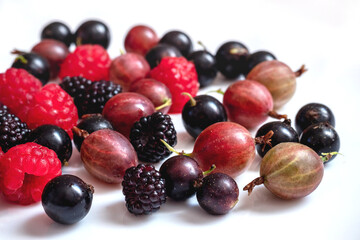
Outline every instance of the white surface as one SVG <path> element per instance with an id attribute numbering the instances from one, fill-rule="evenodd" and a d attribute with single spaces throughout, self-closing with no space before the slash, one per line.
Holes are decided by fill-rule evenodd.
<path id="1" fill-rule="evenodd" d="M 106 239 L 152 239 L 180 237 L 184 239 L 216 239 L 227 237 L 240 239 L 360 239 L 360 183 L 358 179 L 360 166 L 359 156 L 359 127 L 360 79 L 359 46 L 360 2 L 355 0 L 288 1 L 284 0 L 232 1 L 113 1 L 50 1 L 0 0 L 0 25 L 1 33 L 0 56 L 0 72 L 4 72 L 15 58 L 9 54 L 12 49 L 28 50 L 39 41 L 42 27 L 53 20 L 60 20 L 66 23 L 74 30 L 86 19 L 94 18 L 102 20 L 110 27 L 112 38 L 109 50 L 111 57 L 116 57 L 123 46 L 123 40 L 128 30 L 135 24 L 144 23 L 154 28 L 159 36 L 172 29 L 182 30 L 190 35 L 194 43 L 200 39 L 213 54 L 224 41 L 237 40 L 246 44 L 251 52 L 263 49 L 271 51 L 280 60 L 286 63 L 295 70 L 305 63 L 309 71 L 298 79 L 298 86 L 295 96 L 281 111 L 293 119 L 299 108 L 307 103 L 315 101 L 328 105 L 336 115 L 336 127 L 341 139 L 341 154 L 334 161 L 326 165 L 324 178 L 318 189 L 306 198 L 295 201 L 284 201 L 276 198 L 262 186 L 256 188 L 250 197 L 241 190 L 238 204 L 228 215 L 215 217 L 207 214 L 197 205 L 195 197 L 184 203 L 168 202 L 155 214 L 144 217 L 135 217 L 128 213 L 125 207 L 120 185 L 103 184 L 93 178 L 83 168 L 76 149 L 68 167 L 63 172 L 76 174 L 95 187 L 93 206 L 87 217 L 75 225 L 63 226 L 55 223 L 46 216 L 40 203 L 25 207 L 7 203 L 0 196 L 0 239 L 76 239 L 92 237 Z M 179 134 L 176 149 L 191 151 L 193 142 L 182 126 L 180 115 L 172 116 Z M 236 178 L 240 189 L 258 175 L 259 161 L 258 157 L 248 171 Z M 219 78 L 213 86 L 202 91 L 224 87 L 230 83 Z"/>

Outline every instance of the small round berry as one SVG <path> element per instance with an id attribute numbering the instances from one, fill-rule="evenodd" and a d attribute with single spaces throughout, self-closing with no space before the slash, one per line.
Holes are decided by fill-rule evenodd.
<path id="1" fill-rule="evenodd" d="M 181 53 L 185 57 L 189 55 L 193 48 L 193 45 L 191 40 L 189 36 L 183 32 L 181 31 L 169 31 L 171 32 L 167 32 L 160 40 L 159 43 L 163 43 L 171 45 L 177 48 Z"/>
<path id="2" fill-rule="evenodd" d="M 76 176 L 67 174 L 56 177 L 51 180 L 45 185 L 44 190 L 42 194 L 42 205 L 44 209 L 46 214 L 53 220 L 58 223 L 67 225 L 76 223 L 83 219 L 88 213 L 91 208 L 94 190 L 93 186 L 86 184 L 83 180 Z"/>
<path id="3" fill-rule="evenodd" d="M 74 37 L 76 45 L 91 44 L 98 44 L 102 46 L 106 49 L 107 49 L 110 43 L 110 33 L 109 29 L 106 24 L 100 21 L 94 20 L 90 20 L 81 24 L 76 31 L 74 35 Z"/>
<path id="4" fill-rule="evenodd" d="M 68 48 L 70 45 L 73 41 L 73 36 L 71 31 L 68 26 L 61 22 L 53 22 L 45 26 L 41 33 L 41 39 L 54 39 L 64 43 Z"/>

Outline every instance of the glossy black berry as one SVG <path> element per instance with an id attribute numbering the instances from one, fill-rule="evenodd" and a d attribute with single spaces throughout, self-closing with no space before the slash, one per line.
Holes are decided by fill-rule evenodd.
<path id="1" fill-rule="evenodd" d="M 160 140 L 163 140 L 171 146 L 175 146 L 177 142 L 177 134 L 174 126 L 170 116 L 166 114 L 160 112 L 156 112 L 151 115 L 142 118 L 134 124 L 130 132 L 130 141 L 134 148 L 137 153 L 138 157 L 140 161 L 155 163 L 160 161 L 169 156 L 171 153 Z"/>
<path id="2" fill-rule="evenodd" d="M 198 78 L 199 83 L 201 88 L 205 87 L 209 85 L 214 81 L 218 71 L 217 69 L 215 57 L 209 52 L 205 50 L 199 50 L 201 51 L 196 51 L 191 53 L 188 56 L 188 60 L 193 62 L 195 66 L 197 72 Z"/>
<path id="3" fill-rule="evenodd" d="M 333 113 L 330 108 L 323 104 L 317 103 L 310 103 L 305 105 L 298 111 L 298 112 L 295 119 L 295 127 L 298 133 L 300 134 L 309 126 L 313 124 L 323 122 L 327 122 L 333 126 L 334 128 L 335 126 L 335 118 Z"/>
<path id="4" fill-rule="evenodd" d="M 188 35 L 181 31 L 169 31 L 171 32 L 167 32 L 159 41 L 161 43 L 163 43 L 171 45 L 175 47 L 180 51 L 183 56 L 188 56 L 191 51 L 192 51 L 193 47 L 192 41 Z"/>
<path id="5" fill-rule="evenodd" d="M 109 129 L 114 130 L 113 127 L 109 121 L 104 118 L 101 114 L 93 114 L 89 115 L 84 115 L 84 116 L 73 130 L 73 137 L 74 143 L 78 151 L 80 151 L 82 143 L 86 136 L 98 130 L 105 129 Z"/>
<path id="6" fill-rule="evenodd" d="M 247 57 L 246 64 L 246 70 L 245 75 L 247 75 L 255 66 L 264 61 L 267 61 L 276 60 L 276 57 L 271 53 L 267 51 L 258 51 L 251 54 Z"/>
<path id="7" fill-rule="evenodd" d="M 124 179 L 122 183 L 123 189 L 123 193 L 125 197 L 126 206 L 129 212 L 135 215 L 147 215 L 157 211 L 161 208 L 159 207 L 166 202 L 165 181 L 162 177 L 159 171 L 156 170 L 154 166 L 150 165 L 139 164 L 139 165 L 135 167 L 131 167 L 125 171 Z"/>
<path id="8" fill-rule="evenodd" d="M 158 44 L 149 50 L 145 56 L 145 57 L 151 68 L 151 69 L 157 66 L 160 62 L 162 58 L 167 57 L 178 57 L 182 56 L 182 55 L 179 50 L 175 47 L 167 44 L 161 43 L 163 44 Z"/>
<path id="9" fill-rule="evenodd" d="M 29 137 L 29 142 L 34 142 L 50 149 L 54 150 L 63 165 L 67 163 L 71 157 L 72 153 L 72 144 L 71 139 L 65 130 L 55 125 L 46 124 L 40 126 L 33 130 Z"/>
<path id="10" fill-rule="evenodd" d="M 184 106 L 182 112 L 182 121 L 186 130 L 192 137 L 196 138 L 204 129 L 213 124 L 217 122 L 222 122 L 227 121 L 227 116 L 226 111 L 222 103 L 215 98 L 211 96 L 207 95 L 198 95 L 188 101 Z"/>
<path id="11" fill-rule="evenodd" d="M 220 215 L 228 213 L 237 203 L 239 194 L 239 190 L 237 184 L 233 178 L 226 174 L 222 173 L 213 173 L 203 178 L 201 186 L 198 189 L 196 194 L 197 200 L 200 206 L 207 212 L 214 215 Z"/>
<path id="12" fill-rule="evenodd" d="M 183 155 L 177 155 L 168 159 L 161 165 L 160 170 L 161 175 L 165 180 L 166 192 L 167 196 L 173 199 L 178 201 L 185 200 L 194 195 L 196 191 L 195 185 L 197 181 L 201 180 L 203 177 L 203 173 L 197 162 L 193 158 Z"/>
<path id="13" fill-rule="evenodd" d="M 311 125 L 304 130 L 300 136 L 300 143 L 308 146 L 314 150 L 318 154 L 321 156 L 324 153 L 339 152 L 340 146 L 340 139 L 338 134 L 332 125 L 326 122 L 322 122 Z M 333 155 L 329 160 L 324 163 L 326 163 L 334 159 L 338 155 Z"/>
<path id="14" fill-rule="evenodd" d="M 74 37 L 76 45 L 91 44 L 97 44 L 102 46 L 106 49 L 107 49 L 110 43 L 110 33 L 109 29 L 106 24 L 102 22 L 94 20 L 90 20 L 81 24 L 76 31 L 74 35 Z"/>
<path id="15" fill-rule="evenodd" d="M 234 79 L 238 78 L 241 74 L 245 74 L 247 69 L 246 64 L 246 60 L 249 53 L 247 47 L 241 43 L 235 41 L 227 42 L 220 46 L 215 56 L 218 70 L 228 79 Z"/>
<path id="16" fill-rule="evenodd" d="M 53 22 L 44 27 L 44 28 L 41 33 L 41 39 L 54 39 L 63 42 L 68 48 L 70 45 L 73 41 L 73 36 L 71 31 L 69 27 L 63 23 L 61 22 Z"/>
<path id="17" fill-rule="evenodd" d="M 7 152 L 11 147 L 27 142 L 29 136 L 31 131 L 28 127 L 26 123 L 23 122 L 17 117 L 13 114 L 9 113 L 4 113 L 6 114 L 0 115 L 0 146 L 3 152 Z"/>
<path id="18" fill-rule="evenodd" d="M 74 98 L 74 102 L 78 109 L 79 116 L 86 114 L 102 113 L 104 106 L 109 99 L 117 94 L 122 92 L 122 86 L 111 81 L 101 80 L 100 81 L 92 82 L 90 86 L 85 89 L 85 93 L 80 97 L 79 96 Z"/>
<path id="19" fill-rule="evenodd" d="M 53 220 L 61 224 L 67 224 L 65 225 L 73 224 L 83 219 L 88 213 L 91 207 L 93 198 L 94 188 L 90 185 L 86 184 L 83 180 L 76 176 L 72 175 L 66 174 L 54 178 L 47 183 L 42 193 L 42 205 L 47 215 Z"/>
<path id="20" fill-rule="evenodd" d="M 50 66 L 48 62 L 45 58 L 38 54 L 34 53 L 26 53 L 14 50 L 16 51 L 12 52 L 19 55 L 15 58 L 15 59 L 11 67 L 24 69 L 31 74 L 41 81 L 43 85 L 47 83 L 49 81 L 50 77 Z"/>
<path id="21" fill-rule="evenodd" d="M 256 134 L 256 138 L 260 138 L 264 136 L 270 132 L 268 131 L 273 131 L 273 135 L 271 137 L 271 146 L 265 143 L 260 144 L 256 144 L 256 149 L 258 154 L 262 157 L 273 147 L 280 143 L 285 142 L 299 142 L 299 137 L 297 132 L 291 127 L 291 123 L 289 119 L 282 121 L 277 121 L 269 122 L 261 126 L 258 130 Z"/>

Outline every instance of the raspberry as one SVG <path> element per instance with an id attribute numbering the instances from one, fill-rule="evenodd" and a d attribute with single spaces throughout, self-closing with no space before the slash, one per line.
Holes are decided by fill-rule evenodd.
<path id="1" fill-rule="evenodd" d="M 61 163 L 54 151 L 35 143 L 30 143 L 18 145 L 12 148 L 2 156 L 0 163 L 0 189 L 5 197 L 8 201 L 20 204 L 25 205 L 40 201 L 42 192 L 47 182 L 57 176 L 61 175 Z"/>
<path id="2" fill-rule="evenodd" d="M 68 54 L 68 55 L 62 64 L 59 74 L 60 80 L 67 76 L 73 77 L 74 76 L 81 76 L 92 81 L 107 80 L 109 79 L 109 71 L 111 60 L 107 52 L 103 47 L 99 45 L 94 45 L 86 44 L 77 47 L 73 53 Z"/>
<path id="3" fill-rule="evenodd" d="M 116 84 L 110 81 L 101 80 L 93 83 L 85 89 L 84 93 L 80 96 L 75 96 L 75 105 L 77 106 L 79 113 L 79 117 L 85 114 L 102 113 L 105 104 L 109 99 L 122 91 L 122 87 L 118 84 Z"/>
<path id="4" fill-rule="evenodd" d="M 189 99 L 189 98 L 181 94 L 185 91 L 195 97 L 199 88 L 197 73 L 195 67 L 193 63 L 188 61 L 183 57 L 166 57 L 161 60 L 159 65 L 154 68 L 150 71 L 150 77 L 155 79 L 165 84 L 169 89 L 172 95 L 172 104 L 169 113 L 181 113 L 182 109 L 185 104 Z"/>
<path id="5" fill-rule="evenodd" d="M 26 118 L 26 122 L 31 130 L 41 125 L 47 124 L 51 124 L 56 125 L 64 129 L 69 135 L 72 140 L 72 127 L 76 125 L 78 117 L 77 109 L 71 96 L 67 93 L 57 84 L 52 83 L 44 86 L 34 97 L 33 101 L 33 105 L 30 110 Z"/>
<path id="6" fill-rule="evenodd" d="M 12 147 L 26 142 L 28 137 L 29 137 L 31 131 L 27 127 L 26 123 L 22 122 L 19 118 L 12 114 L 8 113 L 6 114 L 0 115 L 0 145 L 3 151 L 6 152 Z"/>
<path id="7" fill-rule="evenodd" d="M 146 117 L 143 117 L 133 125 L 130 134 L 130 141 L 134 147 L 137 153 L 139 160 L 146 162 L 156 163 L 170 155 L 171 153 L 164 145 L 160 140 L 161 139 L 167 142 L 171 147 L 175 146 L 177 142 L 177 138 L 175 129 L 171 119 L 169 115 L 164 115 L 160 112 L 156 112 L 151 115 Z"/>
<path id="8" fill-rule="evenodd" d="M 6 105 L 10 111 L 24 121 L 27 113 L 29 109 L 35 93 L 41 89 L 42 83 L 36 78 L 23 69 L 10 68 L 4 73 L 0 74 L 0 102 Z"/>
<path id="9" fill-rule="evenodd" d="M 155 212 L 159 209 L 162 204 L 166 202 L 165 184 L 165 180 L 161 176 L 160 172 L 157 171 L 154 166 L 150 165 L 139 164 L 138 166 L 128 168 L 125 172 L 124 179 L 122 183 L 123 189 L 123 193 L 125 196 L 125 200 L 127 209 L 132 213 L 136 215 L 140 215 L 149 214 Z"/>

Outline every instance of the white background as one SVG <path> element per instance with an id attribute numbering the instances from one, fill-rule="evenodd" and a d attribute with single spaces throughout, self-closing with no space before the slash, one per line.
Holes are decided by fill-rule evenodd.
<path id="1" fill-rule="evenodd" d="M 251 51 L 268 50 L 296 71 L 304 63 L 309 70 L 298 80 L 296 95 L 281 111 L 293 119 L 299 108 L 310 102 L 324 103 L 332 109 L 336 117 L 336 129 L 341 139 L 341 155 L 325 166 L 325 174 L 322 182 L 315 192 L 303 199 L 292 201 L 278 200 L 262 186 L 257 187 L 250 197 L 241 190 L 238 205 L 226 216 L 210 216 L 198 206 L 195 197 L 183 203 L 169 201 L 154 215 L 143 217 L 135 217 L 128 213 L 125 207 L 120 185 L 110 185 L 99 182 L 88 174 L 83 168 L 78 152 L 74 151 L 69 167 L 64 168 L 64 172 L 76 174 L 95 187 L 93 206 L 87 217 L 75 225 L 63 226 L 55 223 L 45 215 L 40 203 L 24 207 L 8 203 L 0 196 L 0 239 L 76 239 L 94 237 L 105 239 L 157 239 L 161 238 L 206 239 L 217 239 L 231 236 L 236 239 L 360 239 L 360 222 L 359 139 L 360 41 L 359 33 L 360 17 L 360 2 L 355 0 L 306 0 L 300 1 L 278 0 L 236 1 L 98 1 L 48 1 L 0 0 L 0 72 L 4 72 L 15 58 L 9 54 L 12 49 L 28 50 L 39 41 L 42 28 L 51 21 L 60 20 L 69 25 L 73 32 L 84 20 L 97 19 L 104 21 L 110 28 L 112 37 L 108 53 L 113 58 L 119 55 L 126 32 L 136 24 L 146 24 L 154 28 L 160 37 L 169 30 L 177 29 L 188 33 L 197 49 L 201 49 L 195 42 L 201 40 L 213 54 L 224 41 L 233 40 L 243 42 Z M 192 151 L 193 140 L 184 130 L 179 115 L 172 115 L 178 134 L 178 150 Z M 236 179 L 240 189 L 258 175 L 259 161 L 257 157 L 251 167 Z M 224 91 L 231 82 L 222 80 L 221 75 L 214 85 L 205 89 L 201 93 L 222 87 Z"/>

